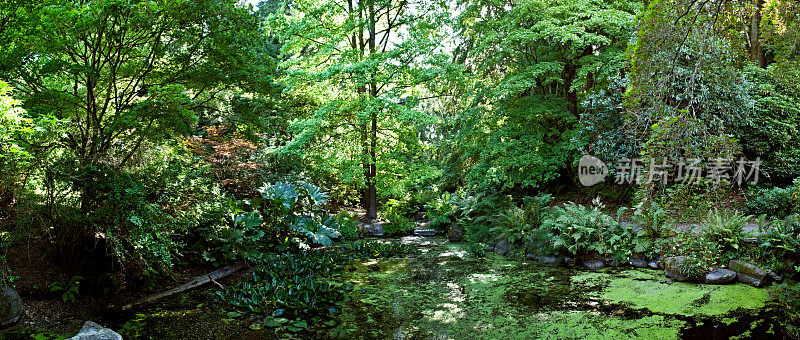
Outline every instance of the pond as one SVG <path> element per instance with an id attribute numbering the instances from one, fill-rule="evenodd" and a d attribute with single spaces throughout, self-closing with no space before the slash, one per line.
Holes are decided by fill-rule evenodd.
<path id="1" fill-rule="evenodd" d="M 388 241 L 414 244 L 420 253 L 403 258 L 359 262 L 346 278 L 355 284 L 355 290 L 344 304 L 336 326 L 310 325 L 309 332 L 298 335 L 303 338 L 456 339 L 476 338 L 481 339 L 560 339 L 613 338 L 675 339 L 781 338 L 783 333 L 774 318 L 769 292 L 741 284 L 717 286 L 689 283 L 674 283 L 665 279 L 662 271 L 647 269 L 609 268 L 594 272 L 585 270 L 543 265 L 533 261 L 506 258 L 491 253 L 481 259 L 470 257 L 464 245 L 449 243 L 443 238 L 407 237 Z M 229 319 L 207 292 L 196 293 L 162 302 L 160 306 L 129 314 L 109 318 L 105 321 L 114 329 L 121 329 L 131 338 L 253 339 L 276 338 L 270 329 L 251 330 L 240 321 Z"/>

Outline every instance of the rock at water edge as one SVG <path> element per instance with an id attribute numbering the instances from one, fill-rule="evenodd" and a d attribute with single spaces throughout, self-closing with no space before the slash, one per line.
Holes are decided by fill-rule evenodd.
<path id="1" fill-rule="evenodd" d="M 706 274 L 705 277 L 704 282 L 708 284 L 726 284 L 735 281 L 737 277 L 737 273 L 733 271 L 725 269 L 721 269 L 717 268 Z"/>
<path id="2" fill-rule="evenodd" d="M 22 300 L 18 293 L 13 288 L 6 286 L 3 290 L 0 300 L 0 326 L 7 326 L 17 322 L 24 312 Z"/>
<path id="3" fill-rule="evenodd" d="M 67 340 L 122 340 L 121 335 L 108 328 L 103 327 L 91 321 L 86 321 L 81 329 L 78 334 Z"/>

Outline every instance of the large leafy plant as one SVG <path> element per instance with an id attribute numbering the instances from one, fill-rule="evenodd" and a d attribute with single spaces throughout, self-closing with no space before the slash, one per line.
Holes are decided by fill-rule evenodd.
<path id="1" fill-rule="evenodd" d="M 251 201 L 261 214 L 262 219 L 268 227 L 279 233 L 294 233 L 302 237 L 299 243 L 306 244 L 306 242 L 328 247 L 340 235 L 336 218 L 328 214 L 323 208 L 329 196 L 318 187 L 304 181 L 300 181 L 295 183 L 279 182 L 272 184 L 268 183 L 258 189 L 260 196 Z"/>
<path id="2" fill-rule="evenodd" d="M 343 270 L 341 258 L 324 252 L 302 252 L 298 253 L 287 253 L 270 256 L 255 267 L 251 279 L 243 281 L 236 286 L 224 291 L 217 292 L 218 296 L 236 310 L 228 314 L 232 317 L 247 315 L 255 322 L 251 327 L 256 328 L 263 326 L 285 328 L 290 331 L 297 331 L 308 326 L 307 318 L 319 317 L 335 311 L 335 305 L 344 298 L 344 293 L 349 289 L 338 278 Z"/>

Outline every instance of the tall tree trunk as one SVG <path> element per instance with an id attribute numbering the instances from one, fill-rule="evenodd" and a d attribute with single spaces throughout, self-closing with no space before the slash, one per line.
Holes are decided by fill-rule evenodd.
<path id="1" fill-rule="evenodd" d="M 568 103 L 568 108 L 571 114 L 576 117 L 576 119 L 580 120 L 580 114 L 578 111 L 578 105 L 577 92 L 572 89 L 572 85 L 577 75 L 578 65 L 574 61 L 569 61 L 564 64 L 563 76 L 564 80 L 564 96 Z M 594 50 L 593 46 L 587 46 L 581 54 L 580 58 L 591 55 Z"/>
<path id="2" fill-rule="evenodd" d="M 377 118 L 378 113 L 373 110 L 370 117 L 369 136 L 369 166 L 368 177 L 366 178 L 367 192 L 367 215 L 370 220 L 375 220 L 377 217 L 377 196 L 376 183 L 377 171 L 376 167 L 377 129 Z M 368 12 L 369 21 L 368 32 L 369 36 L 368 41 L 368 45 L 370 55 L 376 52 L 375 46 L 376 34 L 376 17 L 374 5 L 374 0 L 368 0 Z M 374 101 L 378 95 L 377 84 L 373 74 L 370 83 L 369 94 Z"/>
<path id="3" fill-rule="evenodd" d="M 753 14 L 751 17 L 749 32 L 749 51 L 751 60 L 757 64 L 762 68 L 766 68 L 766 61 L 763 46 L 760 40 L 760 24 L 762 17 L 761 13 L 764 5 L 764 0 L 753 0 L 754 10 Z"/>

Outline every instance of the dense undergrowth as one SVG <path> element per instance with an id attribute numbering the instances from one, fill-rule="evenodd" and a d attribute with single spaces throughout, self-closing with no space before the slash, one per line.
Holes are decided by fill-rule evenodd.
<path id="1" fill-rule="evenodd" d="M 796 306 L 800 248 L 800 52 L 800 6 L 794 1 L 558 0 L 496 2 L 467 0 L 407 2 L 354 0 L 352 7 L 330 0 L 262 1 L 255 7 L 238 0 L 26 1 L 6 0 L 0 8 L 0 284 L 23 290 L 26 296 L 41 296 L 76 304 L 85 296 L 109 299 L 158 288 L 192 270 L 208 270 L 239 262 L 248 264 L 254 275 L 221 296 L 232 312 L 259 325 L 294 331 L 329 315 L 347 291 L 339 275 L 353 259 L 398 256 L 409 250 L 358 241 L 380 226 L 384 236 L 399 238 L 422 226 L 462 241 L 476 258 L 493 251 L 512 256 L 552 257 L 575 263 L 600 258 L 607 261 L 648 260 L 679 255 L 688 257 L 681 269 L 690 277 L 739 258 L 786 275 L 789 283 L 775 293 L 786 306 Z M 606 181 L 587 188 L 580 183 L 580 159 L 590 155 L 605 163 Z M 718 177 L 686 181 L 685 169 Z M 36 256 L 16 256 L 23 251 L 37 252 Z"/>

